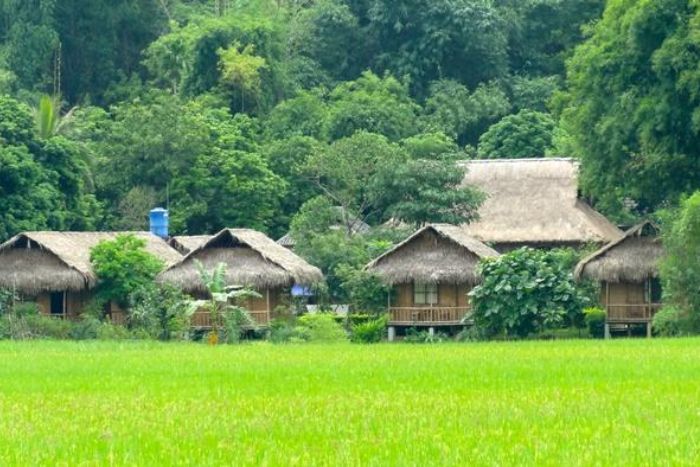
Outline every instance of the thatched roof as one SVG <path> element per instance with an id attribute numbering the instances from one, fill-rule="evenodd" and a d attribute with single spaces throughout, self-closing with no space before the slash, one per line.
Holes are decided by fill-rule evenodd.
<path id="1" fill-rule="evenodd" d="M 659 236 L 659 228 L 649 221 L 645 221 L 630 229 L 619 239 L 608 244 L 580 262 L 575 269 L 575 277 L 579 279 L 584 277 L 593 279 L 597 281 L 638 283 L 650 278 L 658 278 L 658 263 L 663 254 L 663 248 Z"/>
<path id="2" fill-rule="evenodd" d="M 487 194 L 487 198 L 479 210 L 479 220 L 465 226 L 467 233 L 482 241 L 497 244 L 538 244 L 607 243 L 617 239 L 623 234 L 618 228 L 584 202 L 578 198 L 577 180 L 578 166 L 574 160 L 562 158 L 476 160 L 461 162 L 468 169 L 464 183 L 477 187 Z"/>
<path id="3" fill-rule="evenodd" d="M 197 248 L 203 244 L 212 237 L 210 235 L 196 235 L 192 236 L 175 236 L 170 238 L 169 243 L 170 245 L 184 255 Z"/>
<path id="4" fill-rule="evenodd" d="M 463 228 L 446 224 L 432 224 L 418 230 L 402 242 L 367 265 L 367 270 L 375 273 L 386 283 L 390 285 L 415 281 L 434 283 L 463 283 L 476 284 L 479 280 L 476 269 L 479 259 L 498 256 L 496 251 L 465 233 Z"/>
<path id="5" fill-rule="evenodd" d="M 96 286 L 97 279 L 90 264 L 90 250 L 100 242 L 115 239 L 117 235 L 129 233 L 145 240 L 147 251 L 165 262 L 167 268 L 180 260 L 181 255 L 160 238 L 148 232 L 23 232 L 0 245 L 0 288 L 14 288 L 22 293 L 30 295 L 46 291 L 81 290 Z"/>
<path id="6" fill-rule="evenodd" d="M 177 286 L 188 292 L 205 291 L 200 279 L 196 261 L 201 262 L 205 269 L 211 270 L 222 262 L 227 264 L 227 282 L 231 285 L 241 285 L 260 289 L 298 284 L 309 285 L 319 282 L 323 279 L 321 271 L 287 249 L 278 244 L 262 233 L 248 229 L 224 229 L 186 255 L 181 261 L 162 273 L 161 280 Z"/>

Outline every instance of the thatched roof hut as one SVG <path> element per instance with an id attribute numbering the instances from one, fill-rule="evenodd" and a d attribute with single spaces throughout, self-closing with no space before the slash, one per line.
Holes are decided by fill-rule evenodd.
<path id="1" fill-rule="evenodd" d="M 181 259 L 181 255 L 160 238 L 148 232 L 23 232 L 0 245 L 0 287 L 14 289 L 25 294 L 32 295 L 49 291 L 78 291 L 92 288 L 96 285 L 97 279 L 90 264 L 90 250 L 102 241 L 113 240 L 120 234 L 132 234 L 146 241 L 146 250 L 150 253 L 164 261 L 167 268 Z"/>
<path id="2" fill-rule="evenodd" d="M 211 238 L 211 235 L 195 235 L 191 236 L 175 236 L 170 238 L 169 244 L 183 255 L 185 255 L 191 251 L 199 247 Z"/>
<path id="3" fill-rule="evenodd" d="M 663 249 L 659 235 L 659 228 L 650 221 L 645 221 L 626 231 L 622 237 L 608 244 L 581 261 L 575 269 L 575 276 L 578 280 L 584 277 L 603 282 L 617 283 L 624 282 L 639 283 L 651 278 L 658 278 L 658 263 L 663 255 Z"/>
<path id="4" fill-rule="evenodd" d="M 385 283 L 392 285 L 410 282 L 462 284 L 476 284 L 479 280 L 476 267 L 480 259 L 498 256 L 496 251 L 465 233 L 463 228 L 447 224 L 432 224 L 418 230 L 401 243 L 369 263 L 366 268 L 380 277 Z"/>
<path id="5" fill-rule="evenodd" d="M 260 290 L 270 288 L 289 286 L 296 284 L 310 285 L 323 280 L 321 271 L 265 235 L 254 230 L 246 229 L 224 229 L 187 254 L 182 260 L 161 274 L 161 280 L 177 286 L 188 292 L 205 292 L 204 286 L 201 282 L 196 261 L 201 262 L 205 269 L 212 270 L 219 262 L 227 264 L 227 282 L 231 284 L 249 286 Z"/>
<path id="6" fill-rule="evenodd" d="M 563 158 L 542 158 L 534 159 L 471 160 L 462 163 L 467 170 L 464 183 L 479 188 L 488 196 L 479 210 L 479 219 L 465 226 L 466 232 L 479 240 L 499 245 L 573 245 L 589 243 L 607 243 L 618 239 L 623 235 L 620 230 L 578 197 L 577 179 L 579 167 L 574 160 Z"/>

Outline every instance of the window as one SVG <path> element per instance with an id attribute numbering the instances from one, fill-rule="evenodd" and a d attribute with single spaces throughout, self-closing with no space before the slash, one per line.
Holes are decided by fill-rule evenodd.
<path id="1" fill-rule="evenodd" d="M 50 311 L 51 315 L 65 315 L 65 297 L 64 292 L 52 292 L 50 295 Z"/>
<path id="2" fill-rule="evenodd" d="M 438 303 L 438 288 L 437 284 L 422 283 L 416 282 L 414 285 L 414 304 L 419 305 L 435 304 Z"/>

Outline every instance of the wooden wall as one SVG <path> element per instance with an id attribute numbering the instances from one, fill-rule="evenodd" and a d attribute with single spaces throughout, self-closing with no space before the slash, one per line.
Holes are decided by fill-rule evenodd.
<path id="1" fill-rule="evenodd" d="M 438 284 L 438 302 L 435 306 L 450 307 L 463 307 L 468 306 L 468 300 L 467 293 L 471 290 L 471 286 L 464 284 Z M 413 283 L 398 284 L 394 288 L 395 293 L 390 306 L 400 308 L 426 306 L 424 305 L 414 305 Z"/>

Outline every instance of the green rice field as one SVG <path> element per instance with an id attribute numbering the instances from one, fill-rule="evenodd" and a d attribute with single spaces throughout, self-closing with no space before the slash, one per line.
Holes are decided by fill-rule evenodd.
<path id="1" fill-rule="evenodd" d="M 396 344 L 371 345 L 286 345 L 256 344 L 210 347 L 200 344 L 182 344 L 87 342 L 0 342 L 0 465 L 490 465 L 696 465 L 700 460 L 700 339 L 565 341 L 423 345 Z"/>

